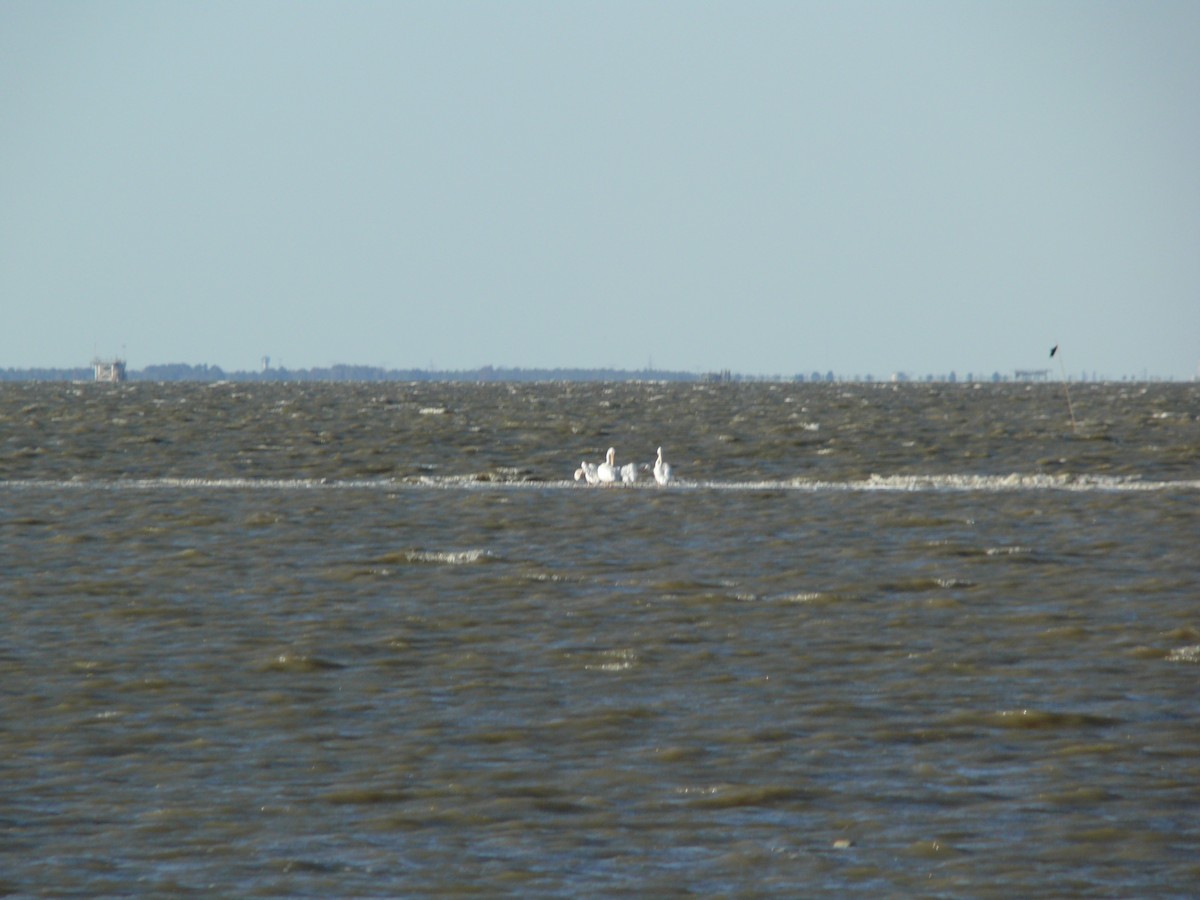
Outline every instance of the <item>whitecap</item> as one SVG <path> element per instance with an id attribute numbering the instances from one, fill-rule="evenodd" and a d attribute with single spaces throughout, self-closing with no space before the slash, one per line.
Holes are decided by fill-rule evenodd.
<path id="1" fill-rule="evenodd" d="M 1194 645 L 1185 647 L 1177 648 L 1169 652 L 1166 657 L 1166 661 L 1173 662 L 1200 663 L 1200 645 Z"/>
<path id="2" fill-rule="evenodd" d="M 490 555 L 487 550 L 477 549 L 470 549 L 462 551 L 432 551 L 414 550 L 406 552 L 405 557 L 409 562 L 454 565 L 462 565 L 474 563 L 486 558 Z"/>

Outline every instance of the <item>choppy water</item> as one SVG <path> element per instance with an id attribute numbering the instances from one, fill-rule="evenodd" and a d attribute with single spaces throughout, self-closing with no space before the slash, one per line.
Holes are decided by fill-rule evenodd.
<path id="1" fill-rule="evenodd" d="M 1200 877 L 1200 386 L 1073 385 L 1074 432 L 1061 385 L 10 385 L 0 388 L 0 890 L 18 895 L 441 896 L 1194 896 Z M 650 460 L 661 443 L 679 478 L 673 486 L 587 487 L 571 479 L 580 459 Z"/>

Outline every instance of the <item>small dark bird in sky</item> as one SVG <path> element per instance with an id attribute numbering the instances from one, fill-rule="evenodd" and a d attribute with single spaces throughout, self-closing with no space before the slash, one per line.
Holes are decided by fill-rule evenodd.
<path id="1" fill-rule="evenodd" d="M 1050 352 L 1050 357 L 1053 358 L 1057 352 L 1058 346 L 1057 344 L 1052 347 L 1052 348 Z"/>

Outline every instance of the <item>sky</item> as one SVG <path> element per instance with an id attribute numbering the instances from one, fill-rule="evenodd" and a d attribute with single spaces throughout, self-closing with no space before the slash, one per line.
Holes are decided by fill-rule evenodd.
<path id="1" fill-rule="evenodd" d="M 983 373 L 1054 367 L 1074 376 L 1195 378 L 1200 367 L 1200 5 L 1192 0 L 1024 0 L 577 2 L 164 2 L 0 0 L 0 368 L 87 366 L 93 356 L 124 356 L 132 369 L 164 363 L 214 364 L 230 371 L 340 364 L 448 370 L 482 367 L 728 370 L 749 375 Z"/>

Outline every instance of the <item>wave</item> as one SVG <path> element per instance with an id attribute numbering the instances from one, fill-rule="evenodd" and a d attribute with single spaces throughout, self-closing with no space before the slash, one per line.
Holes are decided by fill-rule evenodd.
<path id="1" fill-rule="evenodd" d="M 667 486 L 660 486 L 651 481 L 604 485 L 589 485 L 569 480 L 543 481 L 521 478 L 503 479 L 494 475 L 426 476 L 392 482 L 393 486 L 425 487 L 447 489 L 478 489 L 515 487 L 591 491 L 721 491 L 744 492 L 761 491 L 842 492 L 916 492 L 999 493 L 1021 491 L 1124 492 L 1167 492 L 1200 490 L 1200 479 L 1176 480 L 1145 480 L 1137 476 L 1119 476 L 1072 474 L 1024 474 L 988 475 L 954 473 L 942 474 L 884 476 L 873 474 L 864 479 L 833 480 L 807 479 L 729 481 L 675 479 Z"/>
<path id="2" fill-rule="evenodd" d="M 542 480 L 475 475 L 358 479 L 318 478 L 196 478 L 172 477 L 125 479 L 23 479 L 0 480 L 1 491 L 43 490 L 126 491 L 326 491 L 369 490 L 392 491 L 435 489 L 471 491 L 527 489 L 534 490 L 685 492 L 694 491 L 759 492 L 763 491 L 832 492 L 986 493 L 1069 491 L 1074 492 L 1179 492 L 1200 490 L 1200 480 L 1144 480 L 1136 476 L 1013 473 L 1005 475 L 949 474 L 870 476 L 864 479 L 835 480 L 795 479 L 767 481 L 676 480 L 664 487 L 651 482 L 589 486 L 570 480 Z"/>
<path id="3" fill-rule="evenodd" d="M 459 551 L 443 551 L 409 550 L 389 558 L 390 562 L 399 563 L 449 565 L 466 565 L 491 559 L 492 555 L 489 551 L 482 549 L 470 549 Z"/>
<path id="4" fill-rule="evenodd" d="M 82 478 L 52 479 L 0 480 L 0 490 L 53 489 L 153 491 L 168 490 L 257 490 L 273 491 L 294 490 L 395 488 L 402 482 L 367 479 L 296 478 L 290 479 L 268 478 L 243 478 L 160 477 L 162 478 L 112 479 L 86 479 Z"/>
<path id="5" fill-rule="evenodd" d="M 841 489 L 861 491 L 926 492 L 973 492 L 994 493 L 1016 491 L 1075 491 L 1090 492 L 1200 490 L 1200 480 L 1160 481 L 1143 480 L 1135 476 L 1112 476 L 1069 474 L 1026 474 L 1012 473 L 1005 475 L 984 475 L 968 474 L 888 476 L 872 475 L 864 480 L 839 483 L 817 482 L 806 483 L 814 489 Z"/>

